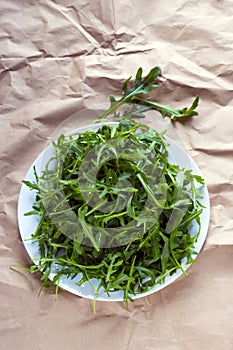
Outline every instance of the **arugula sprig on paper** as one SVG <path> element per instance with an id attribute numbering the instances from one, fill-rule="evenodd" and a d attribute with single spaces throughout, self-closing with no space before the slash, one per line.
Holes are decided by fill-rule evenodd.
<path id="1" fill-rule="evenodd" d="M 162 114 L 163 117 L 170 117 L 172 121 L 178 121 L 185 118 L 193 116 L 198 115 L 198 113 L 195 109 L 197 108 L 199 100 L 199 97 L 197 96 L 190 107 L 181 108 L 175 109 L 169 106 L 160 104 L 156 102 L 144 99 L 136 96 L 134 99 L 139 102 L 143 103 L 145 107 L 149 107 L 150 109 L 154 109 L 158 111 Z"/>
<path id="2" fill-rule="evenodd" d="M 122 88 L 122 97 L 118 100 L 112 95 L 109 96 L 110 101 L 110 105 L 109 109 L 102 114 L 98 119 L 107 119 L 110 117 L 116 117 L 119 119 L 128 117 L 144 117 L 144 112 L 149 109 L 153 109 L 159 111 L 163 117 L 170 117 L 172 121 L 179 121 L 185 118 L 197 115 L 199 114 L 196 110 L 199 100 L 198 95 L 194 100 L 192 104 L 189 108 L 173 108 L 167 105 L 164 105 L 157 102 L 141 96 L 144 95 L 149 95 L 149 93 L 158 87 L 160 82 L 161 71 L 160 67 L 156 66 L 143 78 L 142 75 L 143 72 L 141 66 L 137 71 L 133 87 L 129 87 L 130 84 L 132 84 L 132 77 L 130 77 L 123 83 Z M 128 113 L 127 111 L 122 114 L 118 111 L 121 106 L 126 104 L 133 105 L 132 109 Z"/>

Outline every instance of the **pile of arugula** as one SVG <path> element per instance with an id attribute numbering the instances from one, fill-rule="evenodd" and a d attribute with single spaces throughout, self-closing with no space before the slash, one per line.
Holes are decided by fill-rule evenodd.
<path id="1" fill-rule="evenodd" d="M 149 93 L 158 86 L 161 69 L 155 66 L 146 77 L 142 79 L 142 68 L 138 69 L 134 83 L 129 77 L 122 86 L 122 97 L 118 100 L 110 94 L 110 108 L 100 116 L 99 120 L 117 120 L 120 124 L 113 126 L 104 123 L 97 131 L 87 131 L 81 134 L 62 135 L 53 143 L 57 164 L 55 168 L 49 168 L 50 160 L 42 173 L 38 175 L 34 168 L 35 182 L 23 181 L 31 190 L 36 191 L 36 200 L 33 206 L 33 210 L 25 215 L 38 215 L 40 219 L 37 229 L 32 235 L 32 240 L 39 245 L 40 257 L 30 269 L 31 272 L 42 271 L 42 287 L 48 287 L 50 273 L 56 271 L 52 283 L 56 285 L 57 294 L 59 281 L 62 276 L 73 278 L 81 276 L 77 284 L 80 285 L 87 281 L 92 285 L 92 278 L 98 279 L 99 284 L 94 293 L 96 299 L 101 286 L 109 296 L 113 291 L 123 291 L 125 301 L 132 300 L 134 294 L 145 292 L 157 284 L 163 283 L 166 276 L 171 275 L 180 268 L 185 274 L 184 266 L 193 262 L 195 253 L 194 249 L 200 230 L 200 216 L 202 209 L 198 187 L 204 184 L 203 179 L 190 170 L 182 169 L 168 161 L 168 146 L 163 134 L 135 121 L 133 117 L 143 117 L 148 108 L 158 110 L 163 117 L 168 116 L 174 121 L 197 115 L 198 96 L 190 108 L 174 109 L 146 98 Z M 116 155 L 115 159 L 107 159 L 104 165 L 95 164 L 99 168 L 95 181 L 95 191 L 99 197 L 110 205 L 120 197 L 126 205 L 120 210 L 101 211 L 101 205 L 90 206 L 84 199 L 79 185 L 78 176 L 82 162 L 93 148 L 98 150 L 95 155 L 98 161 L 100 146 L 115 140 L 124 140 L 137 146 L 141 153 L 139 158 L 150 160 L 149 153 L 153 158 L 152 165 L 162 172 L 163 181 L 153 185 L 153 180 L 148 182 L 148 175 L 139 159 L 125 159 Z M 140 215 L 147 204 L 147 197 L 159 206 L 149 215 Z M 138 227 L 144 227 L 143 234 L 127 236 L 125 229 L 131 222 L 136 232 Z M 198 228 L 195 235 L 189 233 L 194 220 Z M 131 105 L 131 109 L 122 113 L 119 108 L 123 105 Z M 115 235 L 109 238 L 108 232 L 115 228 L 119 229 Z M 119 188 L 119 181 L 126 181 L 129 186 Z M 71 213 L 78 217 L 78 224 L 73 219 Z M 145 226 L 147 222 L 151 222 L 149 226 Z"/>

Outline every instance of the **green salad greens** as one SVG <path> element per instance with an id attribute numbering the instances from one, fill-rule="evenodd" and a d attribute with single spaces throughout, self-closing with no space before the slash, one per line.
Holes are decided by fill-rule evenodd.
<path id="1" fill-rule="evenodd" d="M 42 173 L 38 174 L 34 168 L 35 181 L 23 181 L 30 189 L 36 192 L 36 199 L 31 212 L 25 215 L 37 215 L 39 219 L 38 226 L 31 239 L 39 245 L 40 257 L 31 268 L 31 273 L 38 270 L 42 272 L 42 287 L 48 287 L 50 273 L 56 271 L 52 281 L 57 287 L 62 276 L 78 279 L 77 285 L 81 285 L 87 281 L 92 285 L 93 278 L 98 279 L 98 287 L 93 287 L 96 300 L 102 287 L 108 295 L 116 291 L 122 291 L 124 301 L 133 300 L 133 296 L 147 291 L 157 284 L 163 283 L 166 277 L 181 269 L 185 275 L 184 266 L 193 262 L 195 254 L 195 244 L 201 229 L 200 218 L 203 209 L 198 188 L 204 184 L 204 180 L 187 169 L 183 169 L 169 161 L 169 146 L 164 135 L 142 124 L 135 121 L 134 117 L 143 117 L 148 108 L 158 110 L 163 117 L 167 116 L 174 120 L 180 120 L 197 114 L 198 96 L 190 108 L 173 109 L 146 98 L 150 92 L 159 85 L 161 71 L 159 67 L 154 67 L 144 79 L 141 67 L 137 72 L 135 81 L 126 80 L 122 88 L 122 97 L 118 100 L 110 94 L 110 108 L 99 117 L 102 124 L 97 129 L 66 136 L 62 135 L 53 143 L 54 157 L 50 159 Z M 120 112 L 121 105 L 132 105 L 128 111 Z M 114 126 L 103 122 L 105 120 L 118 121 Z M 195 232 L 191 234 L 190 230 L 195 221 Z"/>

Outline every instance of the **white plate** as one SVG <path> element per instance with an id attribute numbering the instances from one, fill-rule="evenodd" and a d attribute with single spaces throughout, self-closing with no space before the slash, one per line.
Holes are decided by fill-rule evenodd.
<path id="1" fill-rule="evenodd" d="M 35 200 L 35 192 L 32 191 L 23 183 L 19 195 L 18 208 L 18 220 L 19 230 L 25 247 L 31 259 L 33 260 L 40 257 L 40 254 L 38 244 L 26 239 L 30 238 L 36 229 L 38 222 L 38 216 L 24 216 L 25 213 L 31 211 Z M 191 169 L 193 173 L 202 176 L 201 172 L 196 164 L 185 151 L 172 140 L 166 136 L 166 141 L 170 144 L 169 151 L 170 162 L 177 164 L 182 168 Z M 195 251 L 199 253 L 203 245 L 207 235 L 209 223 L 210 211 L 210 207 L 208 191 L 206 185 L 201 188 L 201 193 L 203 197 L 202 203 L 205 207 L 200 217 L 201 221 L 201 231 L 198 239 L 195 245 Z M 75 283 L 80 279 L 78 275 L 74 280 L 64 277 L 60 279 L 59 286 L 68 291 L 79 296 L 91 299 L 94 299 L 94 291 L 88 282 L 85 282 L 82 286 L 77 286 Z M 34 165 L 39 175 L 44 168 L 45 161 L 51 157 L 53 153 L 52 145 L 50 145 L 40 154 L 31 166 L 26 175 L 25 180 L 31 181 L 35 181 L 33 170 Z M 144 293 L 133 296 L 131 297 L 135 299 L 149 295 L 160 290 L 173 282 L 184 273 L 180 270 L 178 270 L 173 275 L 165 278 L 165 282 L 154 287 Z M 112 292 L 109 297 L 105 292 L 104 289 L 100 289 L 97 300 L 112 301 L 123 301 L 123 292 Z M 103 124 L 93 124 L 74 130 L 74 132 L 84 132 L 88 130 L 96 130 Z M 98 285 L 98 280 L 94 279 L 91 281 L 96 288 Z M 56 274 L 50 273 L 50 280 Z M 117 125 L 117 123 L 104 123 L 110 125 Z M 185 265 L 184 268 L 186 271 L 189 266 Z"/>

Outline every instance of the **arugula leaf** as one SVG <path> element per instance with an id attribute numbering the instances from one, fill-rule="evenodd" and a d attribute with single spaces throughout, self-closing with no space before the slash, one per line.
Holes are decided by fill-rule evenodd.
<path id="1" fill-rule="evenodd" d="M 108 110 L 103 113 L 98 119 L 116 118 L 117 120 L 125 118 L 144 117 L 144 112 L 149 109 L 154 109 L 160 112 L 163 117 L 169 117 L 173 121 L 182 121 L 182 120 L 192 116 L 198 115 L 196 108 L 198 107 L 199 95 L 195 98 L 192 104 L 189 108 L 185 107 L 176 109 L 171 107 L 167 105 L 163 105 L 157 102 L 151 100 L 147 98 L 142 98 L 141 95 L 147 95 L 159 86 L 161 71 L 160 67 L 156 66 L 142 79 L 142 67 L 139 68 L 136 74 L 134 86 L 133 85 L 130 89 L 129 85 L 132 81 L 132 77 L 130 77 L 123 83 L 122 88 L 122 96 L 118 101 L 113 95 L 109 95 L 110 102 L 110 106 Z M 132 104 L 133 106 L 131 110 L 122 114 L 119 112 L 117 112 L 120 107 L 125 104 Z M 141 107 L 136 107 L 136 104 L 141 104 Z"/>
<path id="2" fill-rule="evenodd" d="M 110 115 L 114 115 L 120 106 L 124 104 L 132 104 L 132 98 L 139 94 L 147 94 L 158 86 L 157 82 L 160 74 L 161 74 L 161 69 L 158 67 L 154 67 L 146 76 L 145 78 L 142 78 L 142 68 L 139 68 L 136 74 L 136 80 L 135 84 L 131 89 L 128 87 L 132 77 L 130 77 L 123 83 L 122 90 L 122 97 L 118 100 L 112 95 L 109 96 L 110 102 L 110 106 L 108 110 L 101 115 L 98 119 L 106 119 Z"/>

